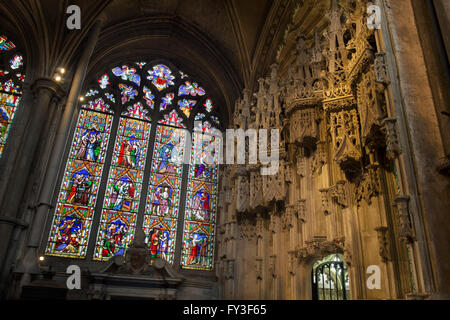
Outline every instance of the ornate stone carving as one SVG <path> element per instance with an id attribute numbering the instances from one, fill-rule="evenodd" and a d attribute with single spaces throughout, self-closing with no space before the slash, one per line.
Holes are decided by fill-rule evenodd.
<path id="1" fill-rule="evenodd" d="M 375 54 L 374 67 L 376 81 L 385 85 L 390 83 L 388 73 L 388 67 L 386 61 L 386 55 L 384 52 L 380 52 Z"/>
<path id="2" fill-rule="evenodd" d="M 305 262 L 307 263 L 314 260 L 319 259 L 329 254 L 338 253 L 344 253 L 344 238 L 336 239 L 332 241 L 327 241 L 326 239 L 318 238 L 311 241 L 305 241 L 306 245 L 304 247 L 297 249 L 297 256 L 300 262 Z"/>
<path id="3" fill-rule="evenodd" d="M 264 219 L 258 213 L 256 220 L 256 226 L 255 228 L 256 236 L 260 238 L 263 238 L 264 234 Z"/>
<path id="4" fill-rule="evenodd" d="M 264 205 L 262 182 L 262 178 L 259 172 L 259 170 L 254 170 L 250 172 L 250 187 L 249 194 L 250 192 L 249 198 L 250 196 L 249 203 L 249 209 L 254 209 Z"/>
<path id="5" fill-rule="evenodd" d="M 279 224 L 280 222 L 280 217 L 276 214 L 272 213 L 270 216 L 269 230 L 273 233 L 277 233 Z"/>
<path id="6" fill-rule="evenodd" d="M 361 125 L 361 137 L 364 144 L 375 144 L 375 146 L 379 145 L 383 143 L 381 135 L 380 136 L 381 121 L 385 116 L 384 93 L 384 88 L 379 88 L 380 85 L 375 81 L 374 71 L 370 70 L 362 75 L 357 85 L 357 103 Z"/>
<path id="7" fill-rule="evenodd" d="M 347 182 L 343 180 L 339 181 L 337 181 L 336 184 L 328 189 L 328 192 L 332 201 L 337 204 L 343 208 L 345 208 L 349 206 L 349 189 L 348 191 L 349 186 Z"/>
<path id="8" fill-rule="evenodd" d="M 390 255 L 389 245 L 388 228 L 383 226 L 381 226 L 374 229 L 378 232 L 377 233 L 379 245 L 379 252 L 380 256 L 385 263 L 391 260 Z"/>
<path id="9" fill-rule="evenodd" d="M 377 196 L 381 193 L 381 189 L 378 170 L 379 170 L 378 165 L 369 165 L 367 169 L 363 174 L 361 179 L 357 185 L 355 194 L 356 196 L 356 201 L 358 205 L 364 200 L 370 205 L 372 202 L 372 198 Z"/>
<path id="10" fill-rule="evenodd" d="M 286 197 L 286 189 L 287 191 L 284 170 L 285 165 L 284 161 L 280 161 L 279 169 L 277 174 L 273 175 L 268 175 L 262 176 L 263 187 L 264 203 L 267 204 L 273 201 L 284 201 Z"/>
<path id="11" fill-rule="evenodd" d="M 124 262 L 119 269 L 119 273 L 143 274 L 151 271 L 151 267 L 150 265 L 151 261 L 151 257 L 149 249 L 145 241 L 145 234 L 142 228 L 138 228 L 136 231 L 135 237 L 133 241 L 129 247 L 128 247 Z"/>
<path id="12" fill-rule="evenodd" d="M 225 269 L 224 278 L 227 280 L 234 279 L 234 273 L 235 267 L 234 269 L 235 264 L 235 260 L 233 259 L 229 259 L 225 260 Z"/>
<path id="13" fill-rule="evenodd" d="M 327 188 L 322 188 L 324 189 L 319 189 L 319 191 L 321 194 L 321 207 L 322 213 L 326 216 L 332 213 L 331 208 L 329 197 L 329 192 L 328 194 L 329 189 Z"/>
<path id="14" fill-rule="evenodd" d="M 310 167 L 311 171 L 313 174 L 317 172 L 319 172 L 322 167 L 326 162 L 327 157 L 326 152 L 326 142 L 322 141 L 318 141 L 316 144 L 316 151 L 311 158 L 310 163 Z"/>
<path id="15" fill-rule="evenodd" d="M 401 154 L 401 149 L 399 144 L 397 135 L 396 126 L 397 119 L 395 118 L 387 118 L 382 121 L 382 122 L 386 139 L 386 152 L 388 159 L 394 160 L 395 159 Z"/>
<path id="16" fill-rule="evenodd" d="M 400 226 L 400 235 L 401 239 L 407 243 L 412 243 L 414 240 L 414 235 L 412 227 L 412 223 L 409 211 L 409 204 L 410 196 L 404 196 L 400 195 L 395 198 L 394 203 L 397 209 L 398 219 Z"/>
<path id="17" fill-rule="evenodd" d="M 356 109 L 351 109 L 349 110 L 342 110 L 338 112 L 334 112 L 330 113 L 330 129 L 333 147 L 334 150 L 333 157 L 336 162 L 341 165 L 341 168 L 345 171 L 345 169 L 353 167 L 354 163 L 360 161 L 362 154 L 360 143 L 358 115 Z"/>
<path id="18" fill-rule="evenodd" d="M 288 205 L 284 214 L 282 215 L 281 220 L 282 229 L 285 230 L 293 228 L 295 224 L 295 220 L 297 217 L 297 210 L 296 205 Z"/>
<path id="19" fill-rule="evenodd" d="M 294 143 L 302 147 L 308 149 L 310 154 L 316 147 L 316 143 L 319 137 L 318 125 L 316 121 L 317 117 L 316 110 L 314 107 L 300 109 L 294 112 L 290 118 L 290 126 L 289 124 L 290 132 L 290 143 Z"/>
<path id="20" fill-rule="evenodd" d="M 299 220 L 303 223 L 307 222 L 306 221 L 306 209 L 307 211 L 306 204 L 306 199 L 299 199 L 297 203 L 297 216 Z"/>
<path id="21" fill-rule="evenodd" d="M 255 225 L 253 225 L 251 221 L 245 220 L 240 224 L 239 223 L 240 237 L 242 239 L 252 240 L 254 238 L 255 234 Z"/>
<path id="22" fill-rule="evenodd" d="M 344 246 L 344 253 L 343 251 L 344 259 L 345 263 L 350 267 L 352 264 L 352 257 L 353 259 L 352 249 L 350 245 L 346 242 Z"/>
<path id="23" fill-rule="evenodd" d="M 295 55 L 297 56 L 295 63 L 291 65 L 288 71 L 288 78 L 286 82 L 286 92 L 285 96 L 286 108 L 286 113 L 289 114 L 299 107 L 310 106 L 316 105 L 320 100 L 322 93 L 322 84 L 320 80 L 321 66 L 323 58 L 320 48 L 320 39 L 316 30 L 315 37 L 315 46 L 312 48 L 307 48 L 304 35 L 299 35 L 298 37 Z"/>
<path id="24" fill-rule="evenodd" d="M 237 177 L 236 182 L 237 197 L 236 200 L 236 210 L 239 212 L 246 212 L 248 208 L 249 202 L 249 184 L 248 177 L 245 175 L 241 175 Z"/>

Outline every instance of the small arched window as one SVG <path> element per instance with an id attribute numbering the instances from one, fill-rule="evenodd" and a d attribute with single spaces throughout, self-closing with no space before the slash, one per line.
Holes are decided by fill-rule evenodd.
<path id="1" fill-rule="evenodd" d="M 15 45 L 4 35 L 0 35 L 0 157 L 2 156 L 3 152 L 13 120 L 17 111 L 22 94 L 23 84 L 25 78 L 23 57 L 21 53 L 19 53 Z"/>
<path id="2" fill-rule="evenodd" d="M 116 255 L 124 255 L 133 238 L 138 224 L 143 228 L 152 258 L 162 258 L 172 265 L 178 260 L 182 268 L 209 270 L 213 267 L 218 169 L 217 156 L 221 146 L 220 136 L 215 129 L 220 123 L 212 100 L 205 89 L 183 72 L 165 64 L 139 62 L 113 66 L 108 73 L 100 75 L 95 86 L 85 93 L 72 144 L 49 237 L 46 254 L 72 258 L 85 258 L 92 249 L 94 260 L 105 261 Z M 89 237 L 95 237 L 93 248 L 89 248 Z M 93 231 L 94 221 L 98 221 L 98 227 Z M 97 200 L 102 200 L 101 208 L 97 205 Z"/>

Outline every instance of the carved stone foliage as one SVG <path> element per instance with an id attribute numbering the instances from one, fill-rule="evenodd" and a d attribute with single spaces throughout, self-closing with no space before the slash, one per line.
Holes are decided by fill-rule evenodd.
<path id="1" fill-rule="evenodd" d="M 394 205 L 396 206 L 397 210 L 397 215 L 400 227 L 400 235 L 401 239 L 407 243 L 412 243 L 415 237 L 413 231 L 411 218 L 409 210 L 409 200 L 410 200 L 409 196 L 397 196 L 394 201 Z"/>
<path id="2" fill-rule="evenodd" d="M 337 239 L 330 241 L 324 239 L 318 238 L 311 241 L 305 241 L 306 245 L 304 247 L 297 249 L 297 257 L 301 263 L 308 263 L 311 261 L 319 259 L 327 255 L 335 253 L 344 253 L 344 238 Z"/>
<path id="3" fill-rule="evenodd" d="M 388 228 L 383 226 L 376 228 L 378 238 L 379 246 L 379 252 L 380 256 L 385 263 L 391 260 L 390 255 L 389 245 Z"/>
<path id="4" fill-rule="evenodd" d="M 356 190 L 355 195 L 356 197 L 356 201 L 358 205 L 364 200 L 370 205 L 372 202 L 372 198 L 377 196 L 381 193 L 381 189 L 379 177 L 379 170 L 378 166 L 372 165 L 373 166 L 368 166 L 366 170 L 363 174 L 361 179 L 356 186 Z"/>

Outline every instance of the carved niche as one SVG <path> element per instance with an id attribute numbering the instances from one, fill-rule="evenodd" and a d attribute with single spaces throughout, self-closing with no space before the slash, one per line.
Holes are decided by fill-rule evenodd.
<path id="1" fill-rule="evenodd" d="M 355 178 L 360 171 L 360 162 L 362 155 L 359 132 L 359 123 L 357 110 L 353 108 L 349 109 L 342 109 L 344 110 L 330 112 L 330 130 L 332 141 L 333 151 L 333 159 L 340 165 L 341 169 L 345 172 L 347 179 L 352 180 Z"/>
<path id="2" fill-rule="evenodd" d="M 386 116 L 386 109 L 384 101 L 384 87 L 375 81 L 375 76 L 374 71 L 370 70 L 368 72 L 361 75 L 361 79 L 357 85 L 357 103 L 361 125 L 361 134 L 362 142 L 366 145 L 375 144 L 373 145 L 378 146 L 384 143 L 382 135 L 381 136 L 382 121 Z"/>
<path id="3" fill-rule="evenodd" d="M 297 256 L 300 262 L 304 263 L 308 263 L 315 260 L 320 259 L 327 255 L 337 253 L 344 253 L 344 247 L 345 239 L 343 238 L 335 239 L 331 241 L 328 241 L 325 239 L 318 238 L 311 241 L 305 241 L 306 245 L 301 248 L 297 249 Z"/>
<path id="4" fill-rule="evenodd" d="M 312 107 L 307 107 L 295 111 L 290 118 L 290 142 L 306 149 L 307 153 L 311 154 L 316 148 L 316 143 L 319 138 L 318 122 L 316 122 L 317 116 L 317 112 L 316 108 Z"/>

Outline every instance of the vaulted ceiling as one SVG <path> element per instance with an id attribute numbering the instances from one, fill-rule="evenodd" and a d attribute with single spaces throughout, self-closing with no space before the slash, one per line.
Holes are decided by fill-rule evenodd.
<path id="1" fill-rule="evenodd" d="M 34 64 L 47 69 L 41 72 L 48 76 L 54 72 L 53 68 L 62 64 L 70 65 L 75 62 L 82 47 L 82 42 L 91 26 L 100 15 L 105 18 L 102 31 L 89 68 L 88 77 L 94 77 L 112 64 L 129 59 L 167 59 L 187 72 L 196 76 L 224 107 L 226 118 L 230 117 L 236 99 L 245 87 L 251 90 L 258 77 L 267 75 L 270 65 L 275 62 L 277 54 L 282 61 L 289 61 L 290 51 L 297 33 L 301 32 L 310 37 L 316 28 L 323 29 L 327 24 L 324 14 L 330 5 L 330 0 L 173 0 L 156 1 L 152 0 L 61 0 L 0 0 L 0 18 L 4 27 L 23 39 L 23 45 L 34 57 Z M 66 7 L 73 4 L 80 6 L 82 15 L 82 30 L 71 30 L 65 29 Z"/>

